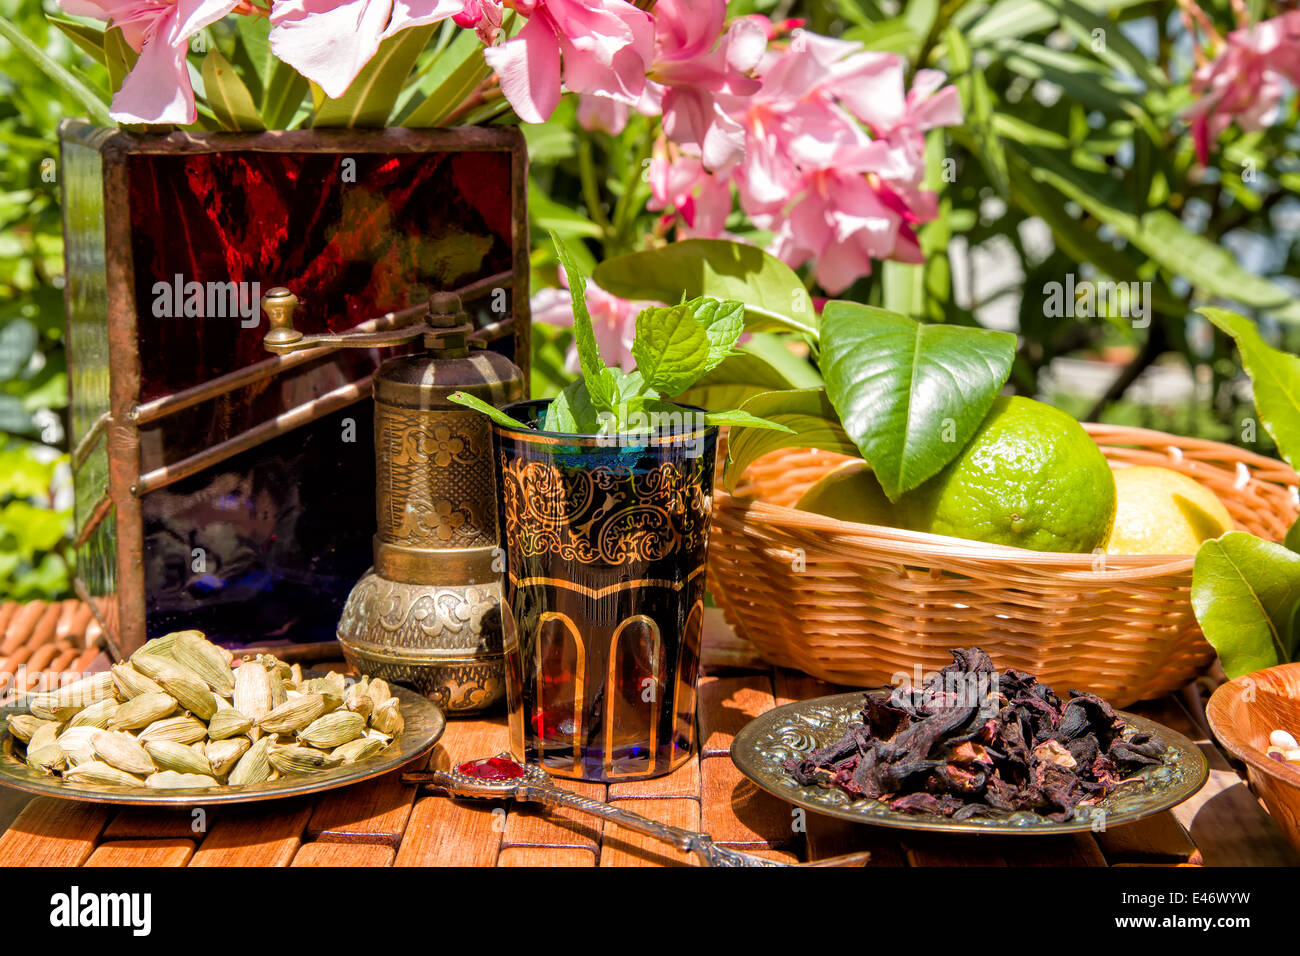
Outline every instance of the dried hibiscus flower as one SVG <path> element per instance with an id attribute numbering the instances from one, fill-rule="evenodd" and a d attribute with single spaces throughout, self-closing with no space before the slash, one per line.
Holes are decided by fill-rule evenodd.
<path id="1" fill-rule="evenodd" d="M 1058 822 L 1072 818 L 1076 805 L 1103 799 L 1140 768 L 1161 762 L 1165 744 L 1146 733 L 1123 734 L 1126 725 L 1104 699 L 1074 690 L 1065 702 L 1032 675 L 1010 669 L 998 675 L 988 654 L 978 648 L 951 651 L 955 663 L 928 677 L 920 688 L 902 683 L 885 696 L 867 693 L 861 713 L 841 739 L 784 765 L 800 784 L 842 789 L 849 796 L 882 800 L 895 810 L 938 814 L 958 820 L 1031 811 Z"/>

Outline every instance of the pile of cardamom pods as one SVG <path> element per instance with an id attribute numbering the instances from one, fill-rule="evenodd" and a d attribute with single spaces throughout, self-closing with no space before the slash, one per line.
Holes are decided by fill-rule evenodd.
<path id="1" fill-rule="evenodd" d="M 235 664 L 231 651 L 208 642 L 200 631 L 180 631 L 151 640 L 126 661 L 61 689 L 28 697 L 28 714 L 11 716 L 8 727 L 14 741 L 5 748 L 38 772 L 62 776 L 64 782 L 92 787 L 206 788 L 251 786 L 285 776 L 317 773 L 369 758 L 384 750 L 404 728 L 398 702 L 382 679 L 353 681 L 338 672 L 305 680 L 298 664 L 291 666 L 266 653 Z"/>

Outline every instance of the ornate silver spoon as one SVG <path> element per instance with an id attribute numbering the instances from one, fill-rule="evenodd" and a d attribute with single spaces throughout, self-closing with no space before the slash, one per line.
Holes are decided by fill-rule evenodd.
<path id="1" fill-rule="evenodd" d="M 402 775 L 403 782 L 438 788 L 455 797 L 489 799 L 511 799 L 570 809 L 596 816 L 610 823 L 648 835 L 698 857 L 706 867 L 778 867 L 794 865 L 774 861 L 716 845 L 710 835 L 665 824 L 620 807 L 594 800 L 556 785 L 550 775 L 539 767 L 522 765 L 506 752 L 496 756 L 467 762 L 447 771 L 413 772 Z M 851 866 L 864 864 L 869 854 L 857 853 L 809 864 L 815 866 Z"/>

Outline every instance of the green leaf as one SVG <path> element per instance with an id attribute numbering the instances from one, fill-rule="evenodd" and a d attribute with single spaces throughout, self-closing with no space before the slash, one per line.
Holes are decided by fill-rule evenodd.
<path id="1" fill-rule="evenodd" d="M 1267 542 L 1243 532 L 1234 531 L 1202 544 L 1195 558 L 1191 598 L 1196 617 L 1209 643 L 1217 650 L 1226 675 L 1233 678 L 1292 659 L 1296 650 L 1292 623 L 1300 592 L 1300 556 L 1273 542 Z"/>
<path id="2" fill-rule="evenodd" d="M 792 355 L 781 340 L 766 334 L 760 334 L 759 342 L 752 340 L 698 380 L 688 389 L 674 398 L 678 402 L 708 409 L 721 409 L 740 406 L 750 398 L 768 391 L 822 386 L 820 377 L 811 366 Z"/>
<path id="3" fill-rule="evenodd" d="M 1197 310 L 1222 331 L 1234 339 L 1240 352 L 1245 370 L 1252 380 L 1255 404 L 1264 427 L 1277 444 L 1280 454 L 1294 468 L 1300 466 L 1300 357 L 1275 349 L 1262 340 L 1254 323 L 1243 316 L 1220 308 L 1207 307 Z"/>
<path id="4" fill-rule="evenodd" d="M 318 106 L 311 125 L 315 128 L 336 127 L 383 127 L 387 124 L 396 102 L 420 54 L 436 30 L 438 24 L 425 24 L 404 29 L 382 41 L 376 53 L 354 80 L 342 97 L 326 100 Z"/>
<path id="5" fill-rule="evenodd" d="M 733 409 L 706 413 L 705 418 L 708 425 L 743 427 L 770 430 L 793 435 L 795 430 L 787 425 L 761 418 L 746 411 L 738 409 Z"/>
<path id="6" fill-rule="evenodd" d="M 599 353 L 599 348 L 585 298 L 587 278 L 569 249 L 555 233 L 550 234 L 556 250 L 558 259 L 565 271 L 570 291 L 573 311 L 575 340 L 584 381 L 591 398 L 591 403 L 600 410 L 613 411 L 615 407 L 613 389 L 609 376 L 601 376 L 606 369 Z"/>
<path id="7" fill-rule="evenodd" d="M 13 22 L 0 16 L 0 35 L 27 57 L 45 74 L 80 103 L 85 110 L 89 119 L 109 128 L 115 125 L 106 107 L 94 90 L 42 51 Z"/>
<path id="8" fill-rule="evenodd" d="M 832 301 L 824 308 L 822 320 L 821 363 L 828 395 L 844 427 L 872 468 L 891 501 L 930 478 L 956 456 L 973 435 L 1009 375 L 1017 341 L 1012 334 L 962 326 L 922 324 L 904 316 L 856 303 Z"/>
<path id="9" fill-rule="evenodd" d="M 288 128 L 304 99 L 309 92 L 309 83 L 289 65 L 278 59 L 273 58 L 270 75 L 266 85 L 266 92 L 262 98 L 261 115 L 267 129 L 277 130 Z"/>
<path id="10" fill-rule="evenodd" d="M 260 101 L 264 103 L 274 65 L 280 62 L 271 52 L 269 43 L 270 21 L 268 17 L 254 16 L 239 16 L 234 20 L 239 40 L 232 55 L 232 60 L 256 102 Z"/>
<path id="11" fill-rule="evenodd" d="M 739 301 L 745 305 L 748 331 L 786 330 L 817 336 L 817 321 L 811 300 L 798 276 L 780 260 L 753 246 L 725 240 L 690 239 L 655 249 L 633 253 L 606 260 L 597 267 L 593 276 L 597 284 L 610 293 L 629 299 L 646 299 L 672 304 L 702 296 Z"/>
<path id="12" fill-rule="evenodd" d="M 1162 208 L 1139 215 L 1131 209 L 1123 182 L 1109 175 L 1081 170 L 1060 153 L 1028 146 L 1016 147 L 1026 161 L 1022 168 L 1036 181 L 1048 183 L 1124 237 L 1166 269 L 1182 277 L 1202 292 L 1241 302 L 1285 320 L 1300 321 L 1300 302 L 1282 287 L 1241 267 L 1228 249 L 1188 230 L 1178 219 Z"/>
<path id="13" fill-rule="evenodd" d="M 248 89 L 231 64 L 214 46 L 206 55 L 201 66 L 207 101 L 218 121 L 225 130 L 261 130 L 265 128 Z"/>
<path id="14" fill-rule="evenodd" d="M 0 512 L 0 532 L 13 536 L 15 550 L 25 557 L 31 559 L 38 553 L 51 550 L 62 541 L 69 528 L 69 517 L 67 513 L 52 511 L 47 508 L 37 507 L 25 501 L 10 501 Z"/>
<path id="15" fill-rule="evenodd" d="M 542 429 L 549 432 L 590 435 L 598 433 L 601 423 L 597 409 L 592 406 L 588 392 L 584 382 L 580 380 L 570 383 L 548 406 Z"/>
<path id="16" fill-rule="evenodd" d="M 722 301 L 705 297 L 699 297 L 686 303 L 693 311 L 694 318 L 704 329 L 708 344 L 708 352 L 704 366 L 705 371 L 713 369 L 732 353 L 736 342 L 745 328 L 745 309 L 742 303 L 730 300 Z"/>
<path id="17" fill-rule="evenodd" d="M 438 126 L 451 112 L 463 103 L 466 98 L 492 72 L 482 55 L 482 46 L 473 30 L 461 30 L 455 40 L 437 56 L 430 70 L 420 81 L 420 87 L 427 92 L 401 121 L 401 126 L 418 128 Z"/>
<path id="18" fill-rule="evenodd" d="M 505 427 L 520 429 L 529 429 L 530 427 L 495 407 L 468 393 L 457 391 L 447 396 L 447 400 L 485 414 L 494 422 Z"/>
<path id="19" fill-rule="evenodd" d="M 741 410 L 769 422 L 785 425 L 789 432 L 739 427 L 732 430 L 729 436 L 725 479 L 728 490 L 732 492 L 748 467 L 762 455 L 784 448 L 815 448 L 853 456 L 860 454 L 841 424 L 824 388 L 770 392 L 758 395 L 745 402 Z"/>
<path id="20" fill-rule="evenodd" d="M 600 238 L 603 234 L 602 229 L 593 222 L 566 203 L 561 203 L 551 199 L 539 185 L 530 180 L 528 208 L 530 223 L 535 229 L 549 233 L 553 232 L 565 238 Z"/>
<path id="21" fill-rule="evenodd" d="M 965 38 L 957 28 L 950 26 L 944 31 L 954 79 L 962 97 L 965 122 L 975 141 L 975 151 L 993 186 L 1004 197 L 1009 195 L 1009 176 L 1007 159 L 1003 145 L 993 127 L 994 107 L 993 96 L 982 69 L 974 69 L 972 54 Z"/>
<path id="22" fill-rule="evenodd" d="M 99 63 L 105 64 L 105 37 L 103 28 L 52 15 L 46 13 L 46 19 L 57 27 L 75 44 Z"/>
<path id="23" fill-rule="evenodd" d="M 138 58 L 138 53 L 128 44 L 121 27 L 112 27 L 105 31 L 105 63 L 110 79 L 110 89 L 115 93 L 120 89 L 126 77 L 133 68 Z"/>
<path id="24" fill-rule="evenodd" d="M 643 309 L 637 316 L 632 352 L 646 385 L 664 394 L 674 395 L 686 390 L 708 370 L 707 362 L 711 347 L 705 328 L 696 318 L 691 303 Z"/>
<path id="25" fill-rule="evenodd" d="M 1297 518 L 1288 531 L 1283 542 L 1286 547 L 1293 552 L 1300 554 L 1300 518 Z"/>
<path id="26" fill-rule="evenodd" d="M 36 327 L 25 318 L 18 317 L 0 326 L 0 382 L 14 378 L 26 368 L 39 344 L 40 338 Z"/>

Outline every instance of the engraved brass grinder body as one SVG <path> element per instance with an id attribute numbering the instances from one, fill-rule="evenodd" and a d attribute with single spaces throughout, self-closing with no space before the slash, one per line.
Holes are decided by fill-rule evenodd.
<path id="1" fill-rule="evenodd" d="M 487 417 L 446 400 L 451 393 L 462 390 L 496 406 L 523 398 L 524 383 L 521 369 L 496 352 L 468 349 L 467 335 L 474 329 L 455 294 L 435 293 L 422 322 L 376 332 L 304 335 L 293 328 L 292 313 L 298 300 L 288 289 L 276 288 L 262 299 L 272 327 L 264 339 L 266 350 L 279 353 L 322 346 L 370 348 L 397 345 L 422 337 L 425 352 L 388 359 L 374 375 L 377 512 L 373 567 L 353 586 L 336 631 L 346 659 L 364 674 L 407 685 L 426 695 L 450 714 L 478 712 L 494 705 L 504 697 L 503 641 L 501 628 L 502 572 L 498 557 L 497 502 Z"/>

